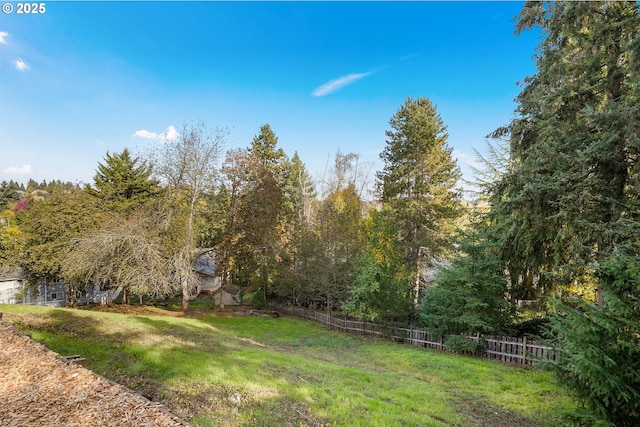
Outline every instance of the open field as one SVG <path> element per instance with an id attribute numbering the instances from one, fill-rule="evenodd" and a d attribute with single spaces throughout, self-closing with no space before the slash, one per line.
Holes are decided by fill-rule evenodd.
<path id="1" fill-rule="evenodd" d="M 154 307 L 130 307 L 123 313 L 13 305 L 0 305 L 5 321 L 62 355 L 79 354 L 87 359 L 85 367 L 165 404 L 174 413 L 199 426 L 232 426 L 249 425 L 272 426 L 300 425 L 371 426 L 561 426 L 561 414 L 573 411 L 575 404 L 546 372 L 504 366 L 495 362 L 402 346 L 382 340 L 354 337 L 326 330 L 314 323 L 288 318 L 244 317 L 201 312 L 190 318 Z"/>

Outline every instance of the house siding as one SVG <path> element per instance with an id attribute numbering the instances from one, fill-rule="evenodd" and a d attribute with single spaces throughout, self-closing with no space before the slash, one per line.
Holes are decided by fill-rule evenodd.
<path id="1" fill-rule="evenodd" d="M 0 304 L 14 304 L 22 301 L 16 301 L 16 297 L 20 292 L 22 288 L 22 279 L 5 279 L 0 281 Z"/>

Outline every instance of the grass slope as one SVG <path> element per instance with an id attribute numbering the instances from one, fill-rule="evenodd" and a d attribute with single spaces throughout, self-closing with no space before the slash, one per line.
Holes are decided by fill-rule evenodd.
<path id="1" fill-rule="evenodd" d="M 375 339 L 353 337 L 327 330 L 314 323 L 288 318 L 233 317 L 202 313 L 193 317 L 182 317 L 155 307 L 129 308 L 129 314 L 15 305 L 0 305 L 5 320 L 61 355 L 80 354 L 87 359 L 86 366 L 96 372 L 166 404 L 172 411 L 199 426 L 236 426 L 240 425 L 281 426 L 289 425 L 382 426 L 553 426 L 560 425 L 562 414 L 573 411 L 575 404 L 561 388 L 553 383 L 550 374 L 537 370 L 508 367 L 491 361 L 424 350 Z"/>

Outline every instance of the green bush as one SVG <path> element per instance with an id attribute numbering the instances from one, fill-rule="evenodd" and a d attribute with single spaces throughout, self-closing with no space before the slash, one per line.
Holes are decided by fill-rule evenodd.
<path id="1" fill-rule="evenodd" d="M 262 289 L 257 289 L 253 294 L 251 298 L 251 307 L 256 310 L 264 310 L 266 307 L 266 301 L 264 293 Z"/>
<path id="2" fill-rule="evenodd" d="M 448 337 L 444 339 L 444 344 L 448 350 L 457 353 L 463 354 L 476 355 L 482 352 L 485 348 L 485 342 L 479 339 L 477 340 L 471 339 L 463 336 L 457 335 L 453 335 Z"/>

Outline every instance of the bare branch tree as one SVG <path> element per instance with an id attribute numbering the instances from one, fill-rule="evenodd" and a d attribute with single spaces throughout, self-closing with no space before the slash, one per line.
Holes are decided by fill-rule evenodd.
<path id="1" fill-rule="evenodd" d="M 189 300 L 193 298 L 198 280 L 193 267 L 197 256 L 196 245 L 196 234 L 194 226 L 198 203 L 206 194 L 214 190 L 218 180 L 218 166 L 221 150 L 228 132 L 223 129 L 217 128 L 212 132 L 201 122 L 195 125 L 184 125 L 177 139 L 167 141 L 153 156 L 154 170 L 159 179 L 166 184 L 173 199 L 172 207 L 185 213 L 175 215 L 173 225 L 176 229 L 174 255 L 172 259 L 172 273 L 181 285 L 182 293 L 182 311 L 188 311 Z"/>
<path id="2" fill-rule="evenodd" d="M 169 265 L 168 260 L 163 250 L 163 243 L 161 235 L 162 217 L 144 212 L 137 212 L 131 215 L 113 214 L 99 230 L 79 239 L 67 258 L 63 262 L 63 275 L 68 279 L 96 284 L 110 283 L 112 286 L 123 287 L 123 302 L 128 304 L 128 296 L 132 293 L 160 298 L 175 291 L 175 285 L 171 282 L 168 269 Z"/>

